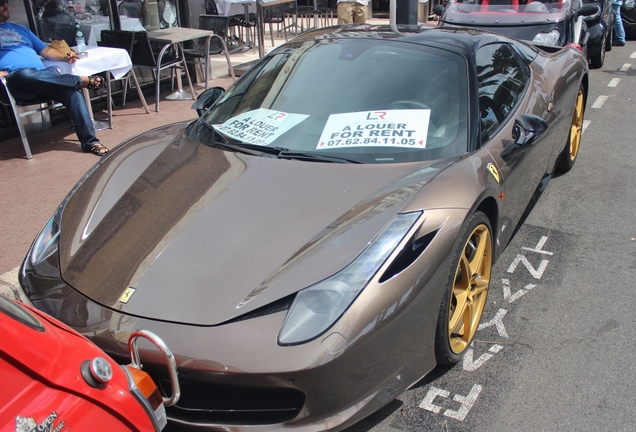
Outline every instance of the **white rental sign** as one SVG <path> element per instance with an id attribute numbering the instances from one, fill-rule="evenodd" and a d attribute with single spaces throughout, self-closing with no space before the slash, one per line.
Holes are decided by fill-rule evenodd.
<path id="1" fill-rule="evenodd" d="M 257 109 L 239 115 L 228 120 L 216 129 L 225 135 L 239 140 L 246 143 L 266 146 L 270 144 L 284 133 L 307 118 L 307 115 L 286 113 L 278 111 L 266 109 Z"/>
<path id="2" fill-rule="evenodd" d="M 363 147 L 389 146 L 425 149 L 430 116 L 430 109 L 418 109 L 416 110 L 381 110 L 336 114 L 330 115 L 316 148 L 317 150 L 356 146 Z"/>

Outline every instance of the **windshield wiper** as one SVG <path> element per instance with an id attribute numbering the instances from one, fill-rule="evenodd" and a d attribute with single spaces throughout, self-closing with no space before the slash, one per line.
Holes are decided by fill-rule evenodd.
<path id="1" fill-rule="evenodd" d="M 281 159 L 288 159 L 335 163 L 353 163 L 358 164 L 363 162 L 357 160 L 334 156 L 323 155 L 312 152 L 304 152 L 292 151 L 287 148 L 279 147 L 273 147 L 247 143 L 229 143 L 227 139 L 210 124 L 201 121 L 199 122 L 213 133 L 212 145 L 241 153 L 259 156 L 277 157 Z"/>
<path id="2" fill-rule="evenodd" d="M 271 154 L 278 156 L 282 152 L 288 151 L 289 149 L 281 147 L 272 147 L 261 145 L 246 143 L 241 142 L 240 144 L 235 144 L 238 146 L 243 147 L 247 149 L 258 150 L 264 153 Z"/>
<path id="3" fill-rule="evenodd" d="M 318 154 L 314 152 L 305 152 L 285 151 L 281 151 L 278 155 L 279 158 L 284 159 L 291 159 L 309 161 L 327 162 L 334 163 L 352 163 L 357 164 L 364 163 L 358 160 L 351 159 L 335 156 Z"/>

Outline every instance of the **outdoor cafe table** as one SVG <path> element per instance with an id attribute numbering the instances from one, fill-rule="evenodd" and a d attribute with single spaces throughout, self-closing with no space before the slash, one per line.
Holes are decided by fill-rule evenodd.
<path id="1" fill-rule="evenodd" d="M 220 15 L 227 16 L 236 15 L 245 13 L 246 8 L 248 13 L 252 12 L 252 14 L 256 12 L 256 0 L 214 0 Z"/>
<path id="2" fill-rule="evenodd" d="M 113 125 L 112 116 L 111 74 L 116 79 L 122 78 L 132 67 L 132 63 L 128 52 L 124 49 L 104 47 L 87 46 L 86 49 L 88 56 L 80 59 L 73 63 L 43 60 L 46 67 L 55 66 L 63 73 L 81 76 L 90 76 L 99 73 L 109 71 L 110 73 L 105 74 L 106 80 L 108 115 L 108 128 L 112 129 Z M 93 113 L 87 89 L 83 89 L 83 92 L 91 118 L 93 120 Z M 106 128 L 96 121 L 95 130 L 100 130 Z"/>
<path id="3" fill-rule="evenodd" d="M 190 89 L 192 99 L 196 99 L 196 94 L 193 87 L 188 69 L 185 64 L 185 58 L 182 43 L 187 41 L 205 37 L 206 41 L 205 76 L 205 88 L 207 91 L 208 85 L 209 63 L 209 51 L 210 39 L 214 32 L 209 30 L 196 29 L 181 27 L 173 27 L 157 30 L 148 31 L 148 38 L 153 41 L 165 44 L 159 54 L 157 60 L 156 101 L 155 110 L 159 113 L 159 105 L 160 83 L 159 76 L 162 58 L 166 50 L 172 45 L 176 47 L 183 62 Z M 178 100 L 191 99 L 183 90 L 180 75 L 177 79 L 178 90 L 165 98 L 171 100 Z"/>
<path id="4" fill-rule="evenodd" d="M 257 35 L 257 43 L 259 50 L 259 58 L 264 57 L 264 27 L 263 6 L 270 6 L 276 4 L 287 3 L 291 0 L 216 0 L 215 2 L 220 14 L 225 16 L 238 15 L 236 8 L 242 5 L 245 22 L 250 22 L 249 13 L 255 11 L 257 19 L 256 25 Z M 245 45 L 250 48 L 255 48 L 254 42 L 251 39 L 250 31 L 247 31 Z"/>
<path id="5" fill-rule="evenodd" d="M 245 6 L 246 14 L 246 20 L 248 14 L 246 5 L 256 3 L 258 49 L 259 55 L 259 59 L 264 57 L 265 53 L 264 48 L 264 16 L 263 7 L 272 6 L 277 4 L 288 3 L 290 0 L 224 0 L 224 1 L 235 4 L 242 4 Z M 234 71 L 237 75 L 242 73 L 257 62 L 253 60 L 239 65 L 234 68 Z M 249 31 L 248 36 L 249 38 Z"/>
<path id="6" fill-rule="evenodd" d="M 257 4 L 256 0 L 214 0 L 220 15 L 227 16 L 237 15 L 241 14 L 241 10 L 237 8 L 242 8 L 242 12 L 244 15 L 244 19 L 246 23 L 250 23 L 250 12 L 256 12 Z M 249 29 L 246 33 L 246 40 L 244 44 L 240 44 L 239 47 L 234 49 L 235 50 L 245 47 L 254 49 L 256 47 L 251 39 Z M 258 31 L 261 31 L 262 27 L 262 20 L 259 24 L 258 20 L 257 23 Z"/>

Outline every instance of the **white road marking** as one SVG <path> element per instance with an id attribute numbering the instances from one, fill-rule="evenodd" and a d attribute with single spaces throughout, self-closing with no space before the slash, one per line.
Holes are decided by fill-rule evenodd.
<path id="1" fill-rule="evenodd" d="M 598 97 L 594 103 L 593 102 L 592 108 L 601 108 L 607 99 L 609 97 L 607 96 L 602 95 Z"/>
<path id="2" fill-rule="evenodd" d="M 530 290 L 537 286 L 533 284 L 527 284 L 524 288 L 520 289 L 513 294 L 512 295 L 509 279 L 502 279 L 503 291 L 503 296 L 504 300 L 508 300 L 509 303 L 512 303 L 524 295 Z"/>
<path id="3" fill-rule="evenodd" d="M 630 58 L 636 58 L 636 52 L 633 52 L 630 56 Z"/>
<path id="4" fill-rule="evenodd" d="M 591 122 L 590 120 L 584 120 L 582 130 L 582 132 L 583 134 Z"/>
<path id="5" fill-rule="evenodd" d="M 549 255 L 553 255 L 553 252 L 549 252 L 542 249 L 548 239 L 548 236 L 542 236 L 538 243 L 537 244 L 534 248 L 522 247 L 521 248 L 522 250 L 526 250 L 530 251 Z M 589 122 L 591 121 L 587 120 L 589 124 Z"/>
<path id="6" fill-rule="evenodd" d="M 501 337 L 508 338 L 508 334 L 502 321 L 508 311 L 504 309 L 499 309 L 494 318 L 489 321 L 490 322 L 485 322 L 481 323 L 478 327 L 478 331 L 488 327 L 495 326 L 498 332 Z"/>
<path id="7" fill-rule="evenodd" d="M 474 404 L 482 389 L 482 386 L 476 383 L 472 388 L 470 392 L 467 396 L 455 395 L 453 398 L 453 400 L 462 404 L 458 411 L 447 409 L 444 413 L 445 416 L 453 418 L 460 421 L 463 421 Z"/>
<path id="8" fill-rule="evenodd" d="M 503 345 L 495 344 L 485 353 L 480 356 L 475 360 L 473 360 L 474 356 L 474 348 L 469 348 L 466 352 L 463 359 L 463 370 L 471 372 L 479 368 L 503 348 Z"/>
<path id="9" fill-rule="evenodd" d="M 607 86 L 610 87 L 616 87 L 620 81 L 622 79 L 618 78 L 613 78 L 608 84 Z"/>
<path id="10" fill-rule="evenodd" d="M 473 406 L 479 395 L 482 390 L 482 386 L 478 384 L 474 384 L 467 396 L 455 394 L 452 400 L 461 404 L 460 408 L 457 410 L 446 409 L 444 416 L 463 421 Z M 441 410 L 443 408 L 433 403 L 436 397 L 441 397 L 446 399 L 450 396 L 450 392 L 446 390 L 434 387 L 431 387 L 420 404 L 419 407 L 438 414 Z"/>
<path id="11" fill-rule="evenodd" d="M 535 269 L 529 261 L 524 255 L 518 254 L 509 267 L 507 271 L 509 273 L 513 273 L 516 269 L 519 264 L 523 264 L 530 273 L 535 279 L 540 279 L 543 273 L 547 267 L 549 260 L 542 260 L 537 269 Z"/>
<path id="12" fill-rule="evenodd" d="M 624 72 L 630 69 L 631 65 L 630 63 L 625 63 L 619 70 L 619 71 Z"/>
<path id="13" fill-rule="evenodd" d="M 431 387 L 418 407 L 425 409 L 434 413 L 439 413 L 442 407 L 433 404 L 435 398 L 438 396 L 445 398 L 447 398 L 450 396 L 450 392 L 446 390 L 440 389 L 435 387 Z"/>

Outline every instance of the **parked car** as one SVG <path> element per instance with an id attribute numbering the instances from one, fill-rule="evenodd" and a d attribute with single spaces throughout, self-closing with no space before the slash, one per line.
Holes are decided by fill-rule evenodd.
<path id="1" fill-rule="evenodd" d="M 433 10 L 439 17 L 438 26 L 468 26 L 496 32 L 511 37 L 531 41 L 537 44 L 563 47 L 571 43 L 580 45 L 584 53 L 591 59 L 599 46 L 589 46 L 589 43 L 595 44 L 597 40 L 589 41 L 590 34 L 584 17 L 595 17 L 602 14 L 597 4 L 588 3 L 581 5 L 580 0 L 537 0 L 533 1 L 517 0 L 501 0 L 490 2 L 490 0 L 473 0 L 461 2 L 452 0 L 444 6 L 436 5 Z M 598 21 L 590 21 L 596 26 Z M 593 64 L 597 64 L 597 58 Z"/>
<path id="2" fill-rule="evenodd" d="M 606 51 L 611 51 L 612 47 L 613 33 L 614 12 L 611 4 L 611 0 L 582 0 L 586 4 L 596 4 L 599 8 L 599 12 L 593 15 L 584 17 L 585 22 L 587 26 L 589 34 L 587 55 L 592 68 L 601 68 L 604 63 L 605 55 Z"/>
<path id="3" fill-rule="evenodd" d="M 621 6 L 621 16 L 626 36 L 626 39 L 632 40 L 636 40 L 636 0 L 625 0 Z"/>
<path id="4" fill-rule="evenodd" d="M 0 394 L 0 430 L 18 432 L 75 430 L 80 431 L 100 430 L 107 431 L 160 431 L 167 424 L 164 403 L 168 405 L 178 401 L 179 390 L 174 359 L 164 342 L 155 335 L 148 332 L 141 332 L 130 335 L 129 343 L 135 356 L 131 364 L 124 366 L 117 364 L 93 343 L 59 321 L 35 309 L 0 295 L 0 327 L 2 331 L 2 340 L 0 344 L 0 370 L 2 378 L 2 390 Z M 137 338 L 148 339 L 160 347 L 172 372 L 174 394 L 169 398 L 164 399 L 150 376 L 140 368 Z"/>
<path id="5" fill-rule="evenodd" d="M 113 149 L 76 185 L 39 234 L 22 265 L 19 280 L 25 295 L 35 306 L 62 319 L 117 358 L 127 354 L 117 335 L 143 328 L 162 335 L 175 354 L 183 396 L 167 410 L 169 421 L 180 427 L 196 424 L 198 429 L 259 431 L 292 429 L 298 431 L 341 430 L 388 403 L 438 365 L 459 362 L 475 336 L 486 301 L 492 266 L 553 174 L 570 170 L 577 159 L 588 90 L 588 64 L 581 51 L 571 46 L 539 48 L 518 40 L 474 29 L 354 25 L 309 31 L 273 50 L 227 89 L 211 88 L 194 105 L 203 114 L 195 121 L 162 126 L 132 138 Z M 144 368 L 160 383 L 165 375 L 150 358 Z"/>

